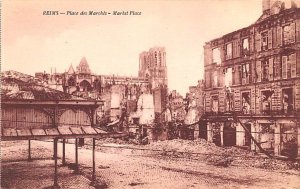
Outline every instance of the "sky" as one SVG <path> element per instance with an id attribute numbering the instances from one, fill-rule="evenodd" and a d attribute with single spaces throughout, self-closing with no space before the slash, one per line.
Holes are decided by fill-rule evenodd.
<path id="1" fill-rule="evenodd" d="M 139 54 L 153 47 L 166 47 L 166 61 L 168 73 L 169 90 L 176 90 L 183 94 L 188 93 L 188 86 L 197 85 L 198 80 L 203 79 L 204 60 L 203 51 L 203 45 L 209 41 L 236 30 L 248 26 L 256 21 L 262 13 L 262 5 L 261 0 L 189 0 L 185 1 L 157 0 L 125 0 L 121 1 L 113 0 L 108 1 L 100 0 L 73 1 L 43 0 L 3 0 L 2 5 L 2 37 L 1 71 L 13 70 L 33 75 L 37 72 L 49 71 L 64 72 L 72 64 L 75 69 L 82 57 L 86 57 L 93 74 L 110 74 L 130 76 L 138 76 Z M 43 15 L 44 11 L 74 12 L 89 11 L 104 11 L 108 12 L 119 11 L 132 11 L 141 12 L 141 15 L 68 15 L 64 14 L 54 15 Z"/>

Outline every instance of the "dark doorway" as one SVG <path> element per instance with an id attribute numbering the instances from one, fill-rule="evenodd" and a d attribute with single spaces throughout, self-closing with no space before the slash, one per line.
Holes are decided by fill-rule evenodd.
<path id="1" fill-rule="evenodd" d="M 249 147 L 250 149 L 251 145 L 251 136 L 250 138 L 251 130 L 251 124 L 247 123 L 246 125 L 245 123 L 245 126 L 250 133 L 247 133 L 245 130 L 245 146 Z"/>
<path id="2" fill-rule="evenodd" d="M 231 122 L 227 122 L 224 124 L 223 135 L 223 145 L 226 146 L 232 146 L 236 145 L 236 129 Z"/>
<path id="3" fill-rule="evenodd" d="M 199 124 L 199 138 L 203 138 L 203 139 L 207 140 L 207 122 L 201 121 Z"/>
<path id="4" fill-rule="evenodd" d="M 82 90 L 83 91 L 90 91 L 92 89 L 91 85 L 88 81 L 84 80 L 80 82 L 80 87 Z"/>
<path id="5" fill-rule="evenodd" d="M 147 128 L 143 128 L 142 131 L 142 136 L 143 138 L 147 136 Z"/>
<path id="6" fill-rule="evenodd" d="M 291 124 L 285 123 L 287 124 L 281 124 L 280 130 L 281 146 L 281 150 L 280 154 L 284 156 L 286 156 L 290 158 L 296 158 L 298 154 L 298 148 L 297 131 L 298 133 L 297 125 L 295 124 Z"/>

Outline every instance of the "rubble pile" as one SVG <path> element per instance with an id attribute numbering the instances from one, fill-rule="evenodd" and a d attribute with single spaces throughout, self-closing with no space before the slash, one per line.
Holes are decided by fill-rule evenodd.
<path id="1" fill-rule="evenodd" d="M 149 144 L 141 146 L 142 145 L 136 145 L 125 140 L 119 139 L 106 138 L 104 139 L 98 140 L 97 145 L 101 145 L 107 143 L 112 143 L 120 145 L 124 148 L 137 149 L 135 150 L 143 149 L 143 154 L 148 155 L 150 154 L 159 157 L 186 158 L 196 160 L 207 163 L 212 165 L 225 167 L 232 166 L 254 167 L 275 170 L 299 169 L 299 162 L 294 161 L 286 161 L 275 159 L 270 159 L 251 151 L 246 150 L 236 147 L 220 147 L 203 139 L 191 140 L 176 139 L 170 140 L 152 142 Z"/>
<path id="2" fill-rule="evenodd" d="M 131 144 L 128 141 L 120 139 L 121 138 L 101 138 L 103 139 L 98 139 L 96 143 L 97 146 L 100 146 L 104 144 L 116 144 L 120 145 Z M 85 144 L 86 144 L 88 145 L 84 147 L 89 148 L 89 145 L 91 148 L 92 143 L 92 139 L 85 139 Z"/>
<path id="3" fill-rule="evenodd" d="M 162 155 L 170 155 L 173 157 L 179 157 L 197 159 L 197 160 L 206 162 L 213 165 L 227 167 L 231 165 L 237 166 L 254 167 L 268 169 L 280 169 L 284 170 L 292 168 L 295 168 L 295 164 L 297 164 L 297 162 L 284 161 L 275 159 L 270 159 L 257 154 L 251 151 L 245 150 L 235 147 L 221 147 L 217 146 L 213 143 L 210 143 L 203 139 L 193 141 L 189 140 L 175 139 L 176 140 L 158 141 L 147 145 L 149 149 L 158 150 L 162 150 Z"/>
<path id="4" fill-rule="evenodd" d="M 105 138 L 97 141 L 99 141 L 99 143 L 108 143 L 123 144 L 128 144 L 128 142 L 119 138 Z"/>
<path id="5" fill-rule="evenodd" d="M 148 148 L 154 150 L 162 150 L 168 152 L 175 152 L 192 153 L 207 154 L 213 152 L 217 153 L 221 152 L 221 148 L 217 146 L 213 143 L 210 143 L 203 139 L 195 140 L 194 141 L 190 140 L 176 139 L 172 140 L 159 141 L 148 144 L 147 146 Z"/>

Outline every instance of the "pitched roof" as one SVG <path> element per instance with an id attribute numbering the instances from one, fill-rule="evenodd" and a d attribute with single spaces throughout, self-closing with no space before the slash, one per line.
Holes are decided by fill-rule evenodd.
<path id="1" fill-rule="evenodd" d="M 74 67 L 73 69 L 72 63 L 69 68 L 67 73 L 70 74 L 74 74 L 75 72 Z"/>

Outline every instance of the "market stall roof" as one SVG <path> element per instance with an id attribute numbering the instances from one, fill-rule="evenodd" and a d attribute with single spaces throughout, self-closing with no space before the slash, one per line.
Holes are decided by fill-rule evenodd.
<path id="1" fill-rule="evenodd" d="M 89 138 L 102 138 L 106 137 L 115 138 L 125 136 L 127 135 L 123 133 L 114 132 L 116 133 L 109 133 L 100 129 L 96 127 L 86 126 L 71 127 L 67 126 L 61 126 L 57 128 L 39 129 L 22 129 L 8 128 L 4 128 L 2 129 L 2 133 L 1 140 L 5 141 L 10 140 L 24 140 L 45 139 L 51 139 L 56 138 L 60 139 Z"/>

